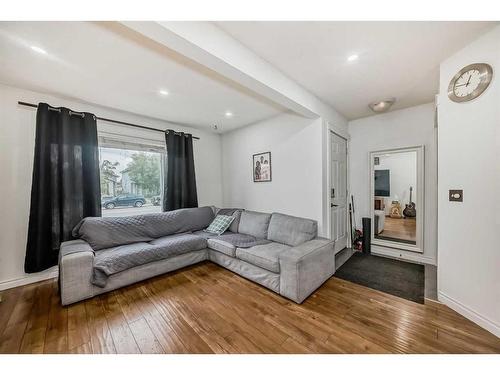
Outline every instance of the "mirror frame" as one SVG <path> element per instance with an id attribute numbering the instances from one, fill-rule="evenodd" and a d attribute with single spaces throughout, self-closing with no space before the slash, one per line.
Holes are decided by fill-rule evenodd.
<path id="1" fill-rule="evenodd" d="M 425 165 L 424 162 L 424 145 L 390 149 L 369 152 L 370 178 L 370 188 L 369 199 L 370 207 L 371 229 L 371 244 L 375 245 L 420 253 L 424 253 L 424 218 L 425 196 L 424 191 L 425 187 L 424 174 Z M 419 204 L 416 225 L 416 245 L 408 244 L 395 241 L 386 240 L 375 238 L 374 225 L 374 157 L 389 154 L 394 154 L 413 151 L 417 152 L 417 201 Z"/>

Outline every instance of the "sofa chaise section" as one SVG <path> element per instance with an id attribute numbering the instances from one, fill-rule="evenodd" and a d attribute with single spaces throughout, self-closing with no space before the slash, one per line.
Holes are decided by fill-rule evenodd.
<path id="1" fill-rule="evenodd" d="M 162 213 L 124 217 L 86 218 L 74 228 L 73 234 L 80 240 L 64 242 L 61 246 L 59 260 L 61 301 L 65 305 L 164 273 L 178 269 L 207 259 L 207 241 L 191 232 L 206 228 L 214 218 L 214 213 L 211 207 L 184 209 Z"/>
<path id="2" fill-rule="evenodd" d="M 82 240 L 66 241 L 61 246 L 59 266 L 59 279 L 61 302 L 65 306 L 110 291 L 169 272 L 194 264 L 204 261 L 208 259 L 207 249 L 193 251 L 158 261 L 137 266 L 108 277 L 105 287 L 98 287 L 91 282 L 93 275 L 93 270 L 95 258 L 95 253 L 88 243 Z"/>

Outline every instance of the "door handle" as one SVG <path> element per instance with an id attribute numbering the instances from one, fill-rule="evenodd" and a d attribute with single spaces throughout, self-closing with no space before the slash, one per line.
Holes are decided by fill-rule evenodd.
<path id="1" fill-rule="evenodd" d="M 336 204 L 331 203 L 331 207 L 338 207 L 338 205 Z"/>

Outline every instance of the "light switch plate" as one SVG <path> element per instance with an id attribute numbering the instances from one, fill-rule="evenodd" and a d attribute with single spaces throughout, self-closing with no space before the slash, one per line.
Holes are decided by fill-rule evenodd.
<path id="1" fill-rule="evenodd" d="M 456 202 L 463 202 L 463 190 L 449 190 L 449 201 Z"/>

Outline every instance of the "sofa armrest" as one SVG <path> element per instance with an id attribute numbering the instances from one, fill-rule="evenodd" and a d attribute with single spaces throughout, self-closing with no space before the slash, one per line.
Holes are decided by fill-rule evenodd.
<path id="1" fill-rule="evenodd" d="M 61 297 L 61 304 L 67 305 L 93 296 L 93 288 L 90 282 L 93 270 L 94 258 L 94 252 L 88 243 L 82 240 L 66 241 L 61 244 L 59 256 L 59 281 Z"/>
<path id="2" fill-rule="evenodd" d="M 308 241 L 283 252 L 279 255 L 280 269 L 280 294 L 298 303 L 301 303 L 330 277 L 335 273 L 335 266 L 334 241 L 324 238 L 318 238 Z"/>

